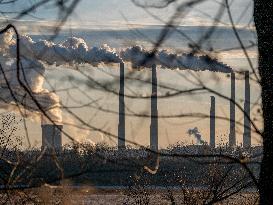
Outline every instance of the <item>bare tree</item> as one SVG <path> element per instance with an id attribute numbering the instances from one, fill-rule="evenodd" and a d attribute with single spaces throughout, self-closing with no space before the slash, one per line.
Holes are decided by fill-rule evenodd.
<path id="1" fill-rule="evenodd" d="M 263 158 L 261 166 L 260 179 L 260 185 L 259 189 L 260 195 L 260 204 L 272 204 L 273 202 L 272 192 L 273 174 L 273 169 L 272 165 L 273 157 L 272 149 L 273 145 L 272 131 L 272 127 L 273 119 L 270 113 L 272 109 L 272 101 L 273 97 L 270 88 L 273 82 L 272 71 L 273 62 L 271 56 L 273 52 L 272 43 L 272 35 L 273 31 L 272 27 L 273 19 L 273 15 L 271 11 L 273 8 L 273 3 L 264 1 L 254 0 L 254 19 L 256 27 L 258 39 L 259 63 L 260 84 L 262 89 L 261 97 L 262 97 L 263 120 L 264 128 L 262 136 L 263 136 Z"/>

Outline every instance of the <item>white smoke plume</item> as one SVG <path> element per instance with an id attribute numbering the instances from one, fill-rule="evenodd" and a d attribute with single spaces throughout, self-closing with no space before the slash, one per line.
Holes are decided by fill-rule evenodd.
<path id="1" fill-rule="evenodd" d="M 1 44 L 0 50 L 1 54 L 6 53 L 6 49 L 8 49 L 11 44 L 14 44 L 13 34 L 9 29 L 8 31 L 1 35 L 0 36 L 0 46 Z"/>
<path id="2" fill-rule="evenodd" d="M 140 46 L 129 47 L 122 50 L 118 53 L 115 49 L 110 47 L 106 44 L 99 47 L 88 47 L 86 42 L 82 38 L 72 37 L 67 38 L 64 42 L 57 44 L 53 42 L 45 40 L 34 41 L 28 36 L 23 36 L 19 39 L 21 43 L 20 47 L 22 55 L 40 60 L 50 65 L 54 64 L 59 65 L 79 63 L 79 64 L 84 63 L 90 64 L 96 66 L 101 63 L 118 63 L 123 61 L 130 62 L 133 68 L 137 68 L 150 67 L 155 64 L 163 68 L 174 69 L 200 71 L 207 71 L 227 73 L 231 73 L 232 69 L 228 66 L 206 55 L 200 56 L 189 54 L 178 54 L 169 52 L 166 50 L 159 50 L 152 58 L 149 51 Z M 15 56 L 16 46 L 15 44 L 10 46 L 10 52 Z"/>
<path id="3" fill-rule="evenodd" d="M 96 66 L 101 63 L 118 63 L 122 61 L 115 51 L 105 44 L 100 47 L 93 47 L 89 49 L 85 41 L 81 38 L 71 37 L 59 44 L 56 44 L 53 42 L 45 40 L 40 40 L 36 42 L 32 40 L 29 36 L 22 36 L 20 39 L 20 44 L 21 55 L 36 59 L 40 60 L 46 63 L 51 65 L 56 63 L 56 66 L 68 64 L 81 63 L 87 63 Z M 16 45 L 11 45 L 10 49 L 10 53 L 14 56 L 16 52 Z"/>
<path id="4" fill-rule="evenodd" d="M 62 123 L 62 116 L 61 114 L 59 97 L 55 94 L 43 88 L 45 68 L 43 64 L 36 60 L 32 59 L 21 59 L 20 75 L 20 79 L 28 88 L 31 93 L 31 95 L 22 87 L 18 81 L 17 72 L 16 62 L 6 62 L 2 57 L 1 62 L 1 66 L 2 66 L 0 78 L 0 107 L 4 108 L 8 105 L 13 106 L 16 102 L 25 109 L 29 111 L 36 112 L 41 112 L 41 108 L 50 119 L 50 120 L 44 116 L 43 121 L 48 123 L 52 123 L 51 120 L 57 124 Z M 40 106 L 39 108 L 36 103 L 37 101 Z"/>
<path id="5" fill-rule="evenodd" d="M 1 46 L 0 53 L 1 57 L 0 61 L 2 68 L 0 75 L 0 108 L 14 108 L 16 103 L 26 110 L 29 111 L 42 113 L 42 123 L 45 124 L 51 123 L 62 124 L 62 115 L 60 107 L 60 99 L 56 94 L 43 88 L 44 80 L 45 67 L 43 63 L 61 65 L 79 63 L 88 63 L 93 65 L 97 65 L 100 63 L 119 63 L 121 60 L 115 51 L 115 50 L 106 45 L 99 47 L 93 47 L 89 49 L 86 43 L 83 39 L 74 37 L 70 38 L 59 44 L 44 40 L 34 41 L 28 36 L 20 36 L 20 52 L 21 58 L 20 65 L 20 81 L 26 85 L 31 93 L 31 95 L 22 87 L 18 81 L 16 61 L 15 62 L 16 52 L 16 45 L 11 32 L 8 32 L 0 37 Z"/>
<path id="6" fill-rule="evenodd" d="M 40 109 L 35 102 L 38 102 L 43 111 L 50 117 L 50 121 L 46 116 L 42 116 L 42 122 L 46 124 L 52 121 L 58 124 L 62 123 L 62 117 L 60 107 L 59 97 L 55 94 L 43 88 L 45 68 L 44 66 L 39 60 L 48 64 L 54 64 L 58 65 L 78 63 L 88 63 L 94 65 L 101 63 L 117 63 L 121 61 L 115 51 L 106 45 L 104 45 L 99 48 L 95 47 L 88 49 L 87 45 L 83 39 L 74 37 L 68 39 L 60 44 L 56 44 L 50 41 L 42 40 L 35 42 L 28 36 L 22 36 L 20 39 L 20 53 L 22 57 L 20 71 L 20 79 L 28 87 L 31 92 L 30 96 L 21 86 L 17 78 L 17 68 L 14 58 L 12 63 L 7 61 L 8 57 L 0 59 L 6 79 L 4 77 L 2 71 L 0 76 L 1 104 L 2 108 L 4 104 L 8 104 L 17 102 L 27 110 L 36 111 L 40 111 Z M 13 40 L 11 31 L 6 33 L 7 34 L 1 36 L 1 54 L 4 54 L 8 50 L 11 57 L 16 57 L 16 45 Z"/>
<path id="7" fill-rule="evenodd" d="M 77 125 L 77 123 L 70 115 L 66 114 L 64 114 L 63 123 L 68 134 L 69 133 L 73 138 L 73 139 L 80 143 L 87 143 L 92 146 L 96 145 L 95 144 L 95 142 L 94 142 L 90 139 L 89 138 L 91 134 L 91 130 L 85 127 L 78 127 L 73 125 Z"/>
<path id="8" fill-rule="evenodd" d="M 197 127 L 193 127 L 195 128 L 188 129 L 187 133 L 190 135 L 192 135 L 196 138 L 198 146 L 199 145 L 204 145 L 206 142 L 203 140 L 201 135 Z"/>

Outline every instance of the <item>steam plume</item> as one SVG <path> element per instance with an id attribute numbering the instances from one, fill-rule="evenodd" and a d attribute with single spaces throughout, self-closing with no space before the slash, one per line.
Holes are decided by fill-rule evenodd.
<path id="1" fill-rule="evenodd" d="M 8 50 L 9 46 L 9 45 L 14 44 L 13 35 L 11 31 L 9 29 L 8 31 L 1 35 L 0 36 L 0 46 L 1 44 L 0 51 L 1 53 L 5 53 L 6 51 L 7 48 Z"/>
<path id="2" fill-rule="evenodd" d="M 204 71 L 206 70 L 209 71 L 227 73 L 231 73 L 232 69 L 228 66 L 224 64 L 219 62 L 215 59 L 213 59 L 206 55 L 204 56 L 195 56 L 191 54 L 181 54 L 171 53 L 166 50 L 162 50 L 155 54 L 155 56 L 151 57 L 149 52 L 140 46 L 134 46 L 125 49 L 119 53 L 123 60 L 131 62 L 134 68 L 138 68 L 143 66 L 148 67 L 152 67 L 152 65 L 158 65 L 164 68 L 173 69 L 177 68 L 181 70 L 185 70 Z"/>
<path id="3" fill-rule="evenodd" d="M 87 63 L 96 66 L 101 63 L 119 63 L 124 61 L 131 62 L 133 68 L 140 68 L 147 67 L 151 68 L 154 65 L 161 66 L 162 68 L 173 69 L 177 68 L 181 70 L 208 71 L 227 73 L 231 73 L 232 69 L 228 66 L 206 55 L 202 56 L 196 56 L 192 54 L 180 54 L 172 53 L 166 50 L 161 50 L 151 57 L 150 52 L 142 47 L 137 45 L 132 47 L 124 48 L 119 52 L 105 44 L 99 47 L 91 47 L 90 49 L 84 39 L 75 37 L 70 37 L 61 43 L 57 44 L 51 41 L 44 40 L 34 41 L 28 36 L 22 36 L 20 40 L 21 44 L 21 55 L 33 58 L 38 59 L 51 65 L 54 64 L 59 65 L 79 63 Z M 14 56 L 16 49 L 16 45 L 10 45 L 10 51 Z"/>
<path id="4" fill-rule="evenodd" d="M 202 140 L 202 137 L 197 127 L 195 127 L 191 129 L 188 129 L 187 133 L 190 135 L 192 135 L 196 138 L 197 142 L 197 144 L 202 145 L 206 143 L 204 142 L 206 141 Z"/>
<path id="5" fill-rule="evenodd" d="M 47 63 L 51 65 L 56 63 L 56 66 L 67 64 L 80 63 L 87 63 L 96 66 L 100 63 L 118 63 L 122 61 L 115 51 L 116 50 L 111 48 L 105 44 L 100 47 L 93 47 L 89 49 L 85 41 L 81 38 L 72 37 L 67 39 L 63 42 L 59 44 L 56 44 L 53 42 L 45 40 L 40 40 L 36 42 L 32 40 L 29 36 L 22 36 L 20 40 L 21 44 L 21 55 L 26 56 L 40 60 Z M 12 45 L 10 49 L 11 54 L 14 55 L 16 50 L 16 45 Z"/>
<path id="6" fill-rule="evenodd" d="M 39 112 L 40 110 L 35 101 L 39 103 L 40 107 L 44 110 L 51 120 L 58 124 L 62 122 L 61 111 L 59 108 L 60 106 L 59 97 L 55 94 L 43 88 L 45 68 L 43 64 L 38 61 L 27 59 L 21 59 L 20 77 L 21 81 L 26 85 L 31 93 L 31 95 L 24 90 L 18 82 L 17 73 L 16 62 L 1 62 L 2 68 L 0 78 L 0 91 L 1 95 L 0 102 L 0 107 L 4 108 L 8 104 L 12 104 L 17 103 L 27 110 L 35 112 Z M 44 117 L 44 122 L 49 120 Z M 33 97 L 35 100 L 34 102 Z"/>

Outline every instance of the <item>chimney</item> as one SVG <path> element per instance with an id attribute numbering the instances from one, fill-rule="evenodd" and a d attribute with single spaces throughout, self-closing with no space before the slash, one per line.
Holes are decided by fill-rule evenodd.
<path id="1" fill-rule="evenodd" d="M 47 124 L 43 124 L 41 125 L 42 129 L 42 148 L 40 149 L 47 149 L 51 150 L 60 151 L 62 147 L 62 130 L 63 126 L 61 125 Z"/>
<path id="2" fill-rule="evenodd" d="M 244 126 L 243 143 L 243 148 L 247 148 L 251 147 L 251 132 L 250 117 L 250 88 L 249 75 L 249 71 L 246 71 L 245 74 L 245 93 L 244 110 Z"/>
<path id="3" fill-rule="evenodd" d="M 229 142 L 229 146 L 231 147 L 235 147 L 236 145 L 235 121 L 235 74 L 233 71 L 231 74 L 231 88 L 230 105 L 230 127 Z"/>
<path id="4" fill-rule="evenodd" d="M 122 63 L 120 63 L 120 82 L 119 99 L 119 116 L 118 133 L 118 149 L 122 149 L 125 148 L 125 108 L 124 91 L 124 64 Z"/>
<path id="5" fill-rule="evenodd" d="M 215 148 L 215 97 L 213 96 L 211 96 L 211 100 L 210 115 L 210 146 L 213 148 Z"/>
<path id="6" fill-rule="evenodd" d="M 158 149 L 158 119 L 157 100 L 157 78 L 156 65 L 153 65 L 152 68 L 152 85 L 151 104 L 151 115 L 150 134 L 150 149 L 157 151 Z"/>

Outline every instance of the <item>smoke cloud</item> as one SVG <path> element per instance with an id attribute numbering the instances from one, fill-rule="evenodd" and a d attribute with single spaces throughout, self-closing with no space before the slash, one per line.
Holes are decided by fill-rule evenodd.
<path id="1" fill-rule="evenodd" d="M 6 49 L 10 48 L 9 47 L 9 45 L 14 44 L 13 34 L 12 32 L 8 30 L 8 31 L 1 35 L 0 36 L 0 42 L 1 48 L 0 46 L 0 51 L 2 54 L 6 52 Z"/>
<path id="2" fill-rule="evenodd" d="M 20 36 L 20 53 L 21 57 L 19 73 L 20 71 L 20 81 L 26 85 L 31 93 L 30 94 L 23 89 L 18 80 L 17 71 L 17 67 L 15 59 L 16 55 L 16 45 L 11 32 L 7 32 L 0 37 L 1 46 L 0 55 L 2 68 L 0 78 L 0 107 L 5 108 L 14 108 L 14 104 L 18 104 L 23 108 L 28 111 L 44 113 L 50 118 L 49 120 L 46 116 L 42 116 L 42 123 L 45 124 L 51 123 L 62 124 L 62 115 L 60 107 L 60 99 L 56 94 L 43 88 L 44 80 L 45 67 L 43 63 L 50 64 L 56 64 L 56 66 L 67 64 L 82 63 L 88 63 L 96 66 L 100 63 L 117 63 L 121 62 L 120 57 L 116 54 L 115 50 L 106 45 L 102 45 L 101 47 L 93 47 L 89 49 L 85 41 L 80 38 L 72 37 L 59 44 L 45 40 L 34 41 L 28 36 Z M 39 106 L 36 105 L 38 101 Z M 42 107 L 43 112 L 40 111 Z"/>
<path id="3" fill-rule="evenodd" d="M 61 65 L 68 64 L 72 65 L 76 63 L 81 64 L 86 63 L 95 66 L 101 63 L 111 63 L 130 62 L 133 68 L 142 68 L 146 67 L 151 68 L 153 64 L 157 65 L 163 68 L 174 69 L 200 71 L 207 71 L 227 73 L 231 73 L 232 69 L 227 65 L 216 60 L 206 55 L 200 56 L 189 54 L 180 54 L 172 53 L 166 50 L 160 50 L 152 57 L 150 57 L 150 52 L 142 47 L 137 45 L 123 49 L 119 52 L 114 48 L 110 48 L 106 43 L 99 47 L 91 47 L 90 49 L 84 39 L 75 37 L 70 37 L 58 44 L 51 41 L 44 40 L 34 41 L 28 36 L 22 36 L 20 40 L 21 55 L 40 60 L 50 65 L 55 64 L 58 66 Z M 10 46 L 10 52 L 14 57 L 16 49 L 16 45 L 14 44 Z"/>
<path id="4" fill-rule="evenodd" d="M 198 145 L 202 145 L 206 143 L 203 139 L 202 141 L 202 137 L 197 127 L 193 127 L 195 128 L 188 129 L 187 133 L 190 135 L 192 135 L 196 138 L 197 142 Z"/>
<path id="5" fill-rule="evenodd" d="M 32 40 L 29 36 L 22 36 L 20 39 L 20 43 L 21 55 L 30 58 L 37 59 L 42 61 L 50 65 L 55 64 L 58 66 L 67 64 L 82 63 L 87 63 L 96 66 L 101 63 L 117 63 L 122 62 L 116 51 L 105 44 L 100 47 L 93 47 L 89 49 L 86 43 L 82 38 L 70 37 L 60 44 L 56 44 L 53 42 L 45 40 L 40 40 L 36 42 Z M 16 45 L 11 45 L 10 52 L 14 57 L 16 52 Z"/>
<path id="6" fill-rule="evenodd" d="M 203 56 L 197 56 L 190 54 L 178 54 L 169 52 L 166 50 L 162 50 L 158 52 L 152 57 L 150 57 L 150 51 L 146 50 L 140 46 L 134 46 L 125 49 L 120 52 L 120 55 L 123 60 L 131 62 L 134 68 L 145 67 L 150 67 L 155 64 L 163 68 L 172 69 L 188 70 L 199 71 L 207 71 L 227 73 L 231 73 L 232 69 L 225 64 L 219 62 L 215 59 L 213 59 L 207 55 Z"/>
<path id="7" fill-rule="evenodd" d="M 16 102 L 25 109 L 31 111 L 36 112 L 40 112 L 41 107 L 44 111 L 54 123 L 58 124 L 62 123 L 62 117 L 60 107 L 60 101 L 58 96 L 54 93 L 47 90 L 43 88 L 45 68 L 43 64 L 36 60 L 23 58 L 21 61 L 20 74 L 20 80 L 29 88 L 27 89 L 31 92 L 31 96 L 25 89 L 24 90 L 18 81 L 16 63 L 14 60 L 13 62 L 7 61 L 5 62 L 2 57 L 1 62 L 2 68 L 0 78 L 0 107 L 4 108 L 8 105 L 13 106 Z M 44 123 L 53 123 L 44 115 L 43 120 Z M 39 102 L 40 108 L 37 105 L 36 102 Z"/>

